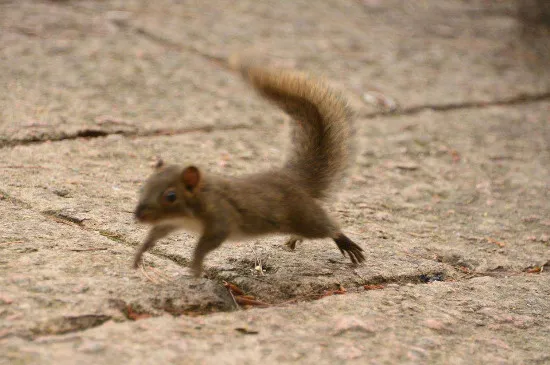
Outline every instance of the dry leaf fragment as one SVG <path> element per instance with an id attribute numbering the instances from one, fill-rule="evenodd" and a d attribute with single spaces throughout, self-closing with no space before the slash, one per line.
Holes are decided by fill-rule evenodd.
<path id="1" fill-rule="evenodd" d="M 235 284 L 224 281 L 223 283 L 226 288 L 236 295 L 244 295 L 245 293 L 238 287 Z"/>
<path id="2" fill-rule="evenodd" d="M 152 317 L 151 316 L 151 314 L 147 313 L 139 313 L 135 311 L 134 310 L 131 306 L 129 303 L 126 307 L 126 314 L 129 320 L 138 320 L 148 318 Z"/>
<path id="3" fill-rule="evenodd" d="M 505 243 L 500 241 L 498 241 L 494 239 L 487 237 L 486 240 L 489 243 L 495 244 L 499 246 L 500 247 L 505 247 Z"/>
<path id="4" fill-rule="evenodd" d="M 455 150 L 450 150 L 450 153 L 452 160 L 453 163 L 457 163 L 460 162 L 461 158 L 460 154 Z"/>
<path id="5" fill-rule="evenodd" d="M 269 304 L 254 299 L 250 299 L 246 297 L 242 296 L 235 296 L 235 300 L 238 304 L 243 305 L 256 306 L 265 307 L 269 306 Z"/>
<path id="6" fill-rule="evenodd" d="M 524 271 L 527 273 L 541 273 L 543 271 L 543 267 L 539 266 L 535 266 L 528 268 Z"/>
<path id="7" fill-rule="evenodd" d="M 335 290 L 330 290 L 324 291 L 320 298 L 321 298 L 334 295 L 339 295 L 346 294 L 347 292 L 347 290 L 341 285 L 340 284 L 339 289 Z"/>

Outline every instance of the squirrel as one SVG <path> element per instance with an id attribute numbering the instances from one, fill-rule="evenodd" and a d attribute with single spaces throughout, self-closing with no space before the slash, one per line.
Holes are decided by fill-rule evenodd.
<path id="1" fill-rule="evenodd" d="M 191 268 L 195 276 L 201 276 L 205 256 L 228 239 L 243 238 L 275 233 L 287 234 L 291 236 L 286 244 L 293 251 L 297 243 L 305 238 L 332 238 L 344 257 L 346 252 L 354 265 L 364 261 L 363 249 L 342 233 L 339 225 L 321 205 L 321 200 L 326 200 L 330 188 L 343 176 L 351 157 L 352 113 L 343 97 L 324 83 L 297 71 L 258 66 L 233 57 L 228 60 L 227 67 L 242 74 L 244 78 L 261 96 L 270 101 L 289 115 L 295 123 L 292 135 L 293 149 L 284 167 L 238 177 L 224 177 L 207 172 L 194 165 L 185 166 L 167 165 L 161 159 L 156 163 L 155 172 L 145 181 L 134 215 L 138 222 L 152 225 L 147 237 L 136 253 L 133 266 L 137 269 L 144 253 L 155 245 L 158 240 L 177 230 L 182 229 L 199 233 L 200 237 L 194 251 Z"/>

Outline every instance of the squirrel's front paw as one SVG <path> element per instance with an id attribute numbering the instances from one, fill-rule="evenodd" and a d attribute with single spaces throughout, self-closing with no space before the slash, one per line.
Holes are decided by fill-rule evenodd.
<path id="1" fill-rule="evenodd" d="M 134 260 L 132 266 L 132 268 L 137 269 L 140 265 L 142 259 L 142 255 L 143 254 L 139 253 L 135 255 Z"/>
<path id="2" fill-rule="evenodd" d="M 194 262 L 193 261 L 190 268 L 192 273 L 195 278 L 200 278 L 203 270 L 202 263 Z"/>

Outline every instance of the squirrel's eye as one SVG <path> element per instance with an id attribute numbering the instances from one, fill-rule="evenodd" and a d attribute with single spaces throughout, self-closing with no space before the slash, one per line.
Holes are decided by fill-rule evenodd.
<path id="1" fill-rule="evenodd" d="M 163 198 L 165 202 L 172 203 L 176 201 L 177 197 L 176 192 L 173 190 L 167 190 L 164 194 Z"/>

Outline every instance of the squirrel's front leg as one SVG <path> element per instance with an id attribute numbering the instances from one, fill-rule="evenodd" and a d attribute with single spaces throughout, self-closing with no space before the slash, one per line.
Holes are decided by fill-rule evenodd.
<path id="1" fill-rule="evenodd" d="M 302 242 L 303 240 L 304 239 L 300 236 L 294 235 L 287 240 L 285 244 L 287 248 L 291 251 L 294 251 L 296 247 L 296 244 Z"/>
<path id="2" fill-rule="evenodd" d="M 142 245 L 136 253 L 133 264 L 133 268 L 138 268 L 143 254 L 154 246 L 158 240 L 166 236 L 170 233 L 177 229 L 175 226 L 163 225 L 157 225 L 152 228 L 149 232 L 147 237 Z"/>
<path id="3" fill-rule="evenodd" d="M 203 269 L 203 262 L 206 255 L 211 251 L 219 247 L 223 242 L 229 235 L 227 230 L 219 226 L 214 229 L 213 227 L 207 227 L 204 233 L 199 240 L 195 248 L 193 260 L 191 264 L 191 269 L 195 277 L 200 277 Z"/>

